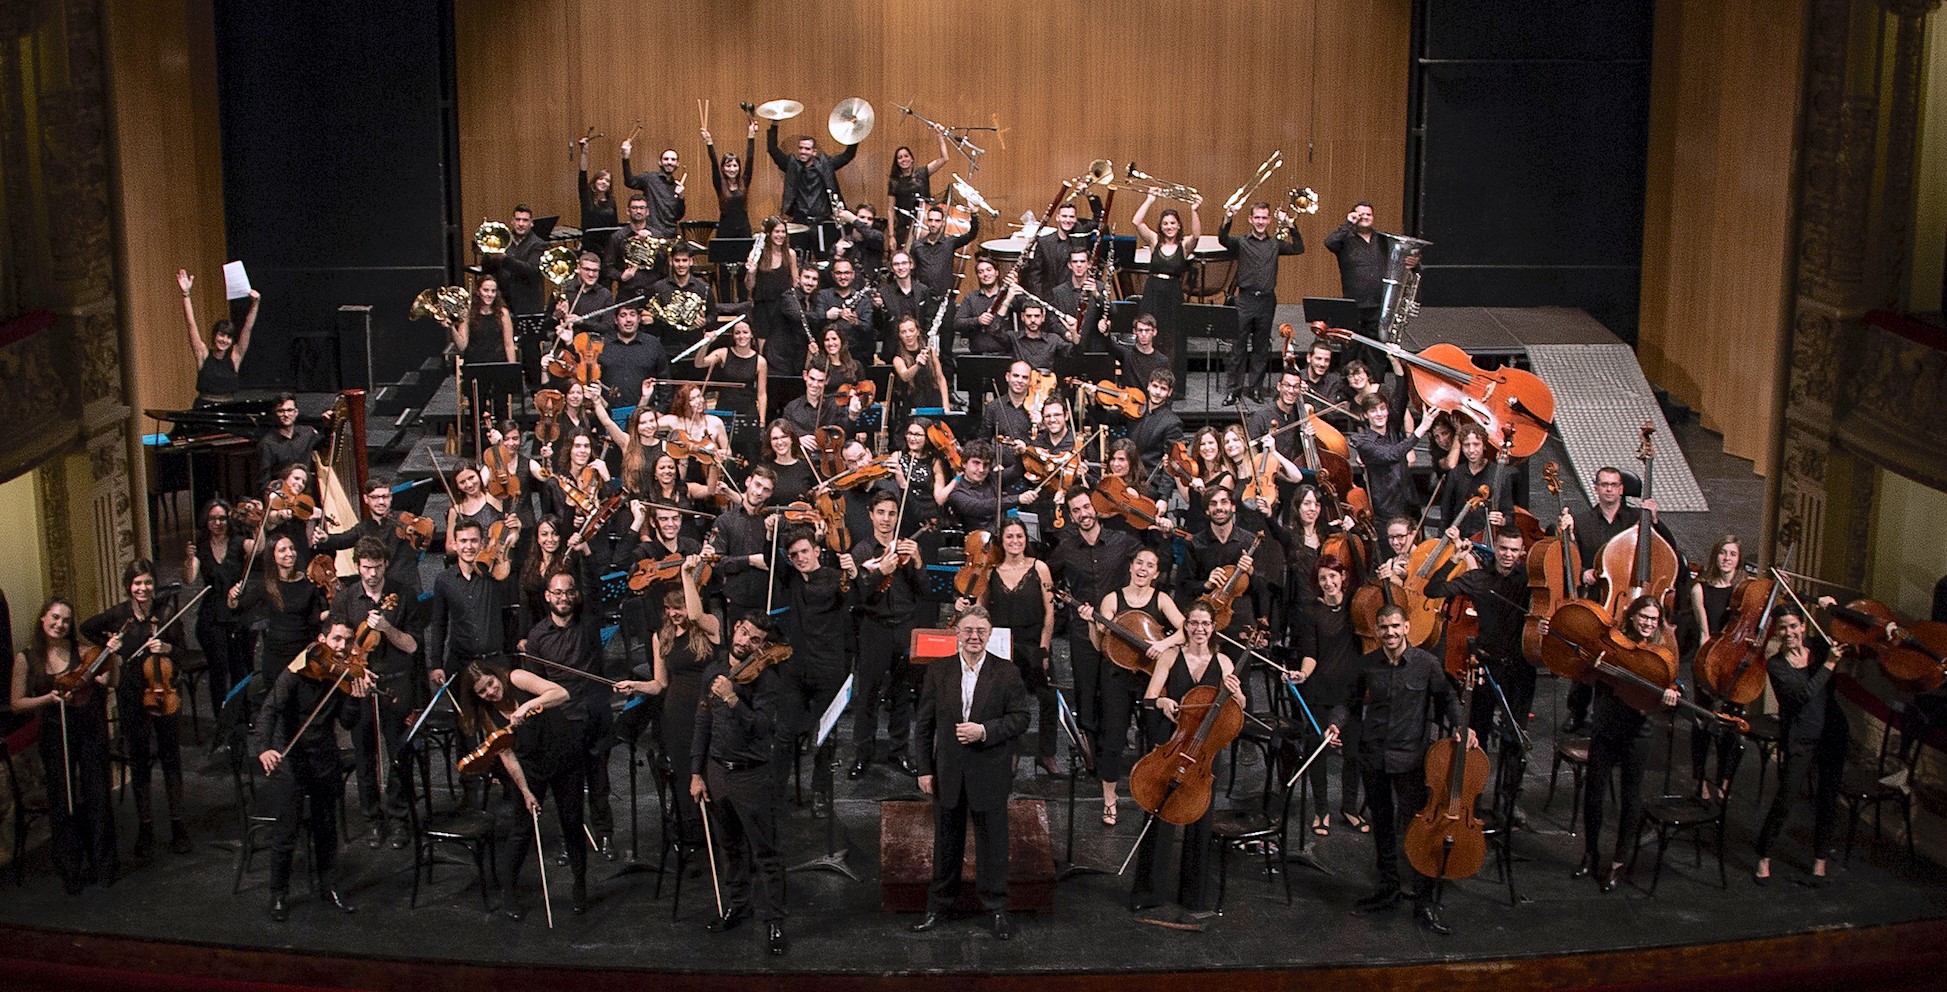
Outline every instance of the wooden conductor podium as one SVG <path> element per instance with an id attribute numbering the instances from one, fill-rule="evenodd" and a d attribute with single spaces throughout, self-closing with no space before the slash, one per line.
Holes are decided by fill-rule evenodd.
<path id="1" fill-rule="evenodd" d="M 886 800 L 881 802 L 880 849 L 881 909 L 886 912 L 924 912 L 932 874 L 933 804 L 930 800 Z M 1045 911 L 1053 909 L 1055 877 L 1045 802 L 1039 799 L 1011 798 L 1008 805 L 1009 828 L 1008 910 L 1013 911 Z M 967 836 L 960 891 L 951 912 L 974 912 L 979 910 L 975 881 L 974 837 L 970 826 Z"/>

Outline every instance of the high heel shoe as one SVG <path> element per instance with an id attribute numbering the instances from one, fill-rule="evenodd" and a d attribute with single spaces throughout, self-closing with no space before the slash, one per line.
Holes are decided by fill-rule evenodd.
<path id="1" fill-rule="evenodd" d="M 1600 882 L 1599 888 L 1601 892 L 1606 893 L 1614 891 L 1619 883 L 1619 876 L 1622 869 L 1621 865 L 1612 863 L 1603 875 Z"/>
<path id="2" fill-rule="evenodd" d="M 1593 869 L 1593 859 L 1586 854 L 1576 868 L 1572 871 L 1570 877 L 1573 879 L 1579 879 L 1588 877 L 1591 873 Z"/>
<path id="3" fill-rule="evenodd" d="M 1102 817 L 1103 826 L 1114 827 L 1117 823 L 1117 802 L 1114 798 L 1104 802 Z"/>

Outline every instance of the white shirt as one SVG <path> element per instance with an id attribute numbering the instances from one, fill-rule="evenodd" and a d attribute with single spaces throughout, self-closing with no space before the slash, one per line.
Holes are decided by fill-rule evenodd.
<path id="1" fill-rule="evenodd" d="M 970 665 L 963 660 L 961 675 L 962 722 L 969 722 L 973 695 L 979 674 L 985 658 L 984 652 L 981 657 Z"/>

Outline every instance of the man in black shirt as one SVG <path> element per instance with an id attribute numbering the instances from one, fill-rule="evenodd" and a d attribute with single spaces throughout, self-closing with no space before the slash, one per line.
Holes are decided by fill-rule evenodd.
<path id="1" fill-rule="evenodd" d="M 1071 253 L 1078 250 L 1088 252 L 1093 246 L 1092 232 L 1098 228 L 1104 212 L 1100 199 L 1090 194 L 1091 218 L 1086 221 L 1079 220 L 1077 208 L 1072 202 L 1061 205 L 1055 214 L 1053 230 L 1042 232 L 1033 248 L 1035 254 L 1031 271 L 1021 273 L 1021 277 L 1029 290 L 1045 296 L 1067 276 Z"/>
<path id="2" fill-rule="evenodd" d="M 828 156 L 821 152 L 815 139 L 807 134 L 795 138 L 795 155 L 789 156 L 778 147 L 778 122 L 773 121 L 767 132 L 767 149 L 774 163 L 784 174 L 782 212 L 789 220 L 814 226 L 833 218 L 833 202 L 843 202 L 843 197 L 836 173 L 854 159 L 858 145 L 847 145 L 837 156 Z"/>
<path id="3" fill-rule="evenodd" d="M 834 286 L 819 291 L 813 305 L 813 325 L 822 345 L 824 330 L 835 327 L 840 331 L 852 355 L 864 364 L 870 362 L 874 346 L 875 313 L 872 288 L 858 285 L 857 269 L 852 261 L 841 258 L 832 262 L 830 268 Z"/>
<path id="4" fill-rule="evenodd" d="M 893 762 L 909 774 L 918 774 L 907 755 L 917 681 L 915 667 L 907 662 L 912 630 L 918 625 L 926 583 L 924 558 L 913 538 L 894 539 L 902 502 L 898 494 L 881 490 L 872 496 L 870 534 L 854 546 L 850 554 L 862 571 L 853 591 L 859 606 L 858 666 L 853 731 L 855 758 L 847 778 L 861 779 L 874 754 L 878 715 L 882 705 L 888 712 L 888 741 Z"/>
<path id="5" fill-rule="evenodd" d="M 882 358 L 888 360 L 898 346 L 896 329 L 904 318 L 910 316 L 919 322 L 922 333 L 922 345 L 931 320 L 925 309 L 934 295 L 929 286 L 915 277 L 912 256 L 901 249 L 892 254 L 890 263 L 891 281 L 874 292 L 874 303 L 880 313 L 882 330 L 879 351 Z M 947 340 L 942 343 L 942 349 L 951 352 L 950 327 Z M 864 362 L 864 357 L 855 352 L 854 356 Z"/>
<path id="6" fill-rule="evenodd" d="M 656 236 L 650 228 L 648 197 L 638 192 L 630 197 L 624 222 L 610 240 L 603 261 L 603 278 L 616 282 L 616 288 L 622 299 L 645 294 L 661 274 L 655 266 L 641 267 L 628 260 L 626 254 L 627 244 L 631 238 L 640 235 Z"/>
<path id="7" fill-rule="evenodd" d="M 961 475 L 950 482 L 943 509 L 951 520 L 964 530 L 997 530 L 1002 507 L 1017 506 L 1032 498 L 1026 493 L 1004 496 L 997 484 L 999 470 L 996 465 L 996 448 L 987 439 L 967 442 L 963 450 L 963 469 Z"/>
<path id="8" fill-rule="evenodd" d="M 1391 411 L 1387 402 L 1376 394 L 1370 394 L 1358 404 L 1366 420 L 1366 428 L 1347 436 L 1348 445 L 1358 453 L 1365 470 L 1374 519 L 1388 519 L 1403 515 L 1414 500 L 1409 472 L 1417 443 L 1430 429 L 1436 419 L 1430 416 L 1422 419 L 1413 432 L 1394 435 L 1389 429 Z"/>
<path id="9" fill-rule="evenodd" d="M 1074 602 L 1063 608 L 1071 613 L 1067 625 L 1070 663 L 1075 683 L 1075 712 L 1079 725 L 1092 735 L 1100 732 L 1101 723 L 1102 658 L 1088 637 L 1089 625 L 1072 617 L 1076 604 L 1095 605 L 1122 582 L 1129 561 L 1141 545 L 1133 535 L 1102 528 L 1088 489 L 1078 487 L 1062 495 L 1069 525 L 1047 560 L 1056 588 L 1067 590 Z"/>
<path id="10" fill-rule="evenodd" d="M 773 492 L 776 481 L 775 469 L 760 463 L 747 478 L 739 504 L 721 511 L 705 543 L 714 548 L 720 557 L 720 572 L 723 577 L 726 619 L 732 623 L 747 617 L 767 615 L 769 603 L 772 541 L 763 510 Z"/>
<path id="11" fill-rule="evenodd" d="M 802 373 L 806 388 L 804 396 L 796 398 L 786 404 L 780 416 L 796 428 L 808 451 L 815 450 L 815 434 L 820 427 L 838 426 L 843 428 L 848 436 L 854 432 L 862 405 L 859 396 L 853 396 L 847 407 L 841 408 L 832 397 L 825 395 L 828 375 L 821 367 L 806 367 Z"/>
<path id="12" fill-rule="evenodd" d="M 1144 414 L 1131 424 L 1127 438 L 1136 444 L 1141 455 L 1145 473 L 1154 475 L 1158 465 L 1173 444 L 1184 439 L 1186 432 L 1183 422 L 1171 405 L 1176 377 L 1168 368 L 1153 370 L 1147 381 L 1147 402 Z"/>
<path id="13" fill-rule="evenodd" d="M 1304 399 L 1309 403 L 1329 405 L 1344 401 L 1347 397 L 1342 377 L 1332 367 L 1337 356 L 1329 342 L 1321 338 L 1313 341 L 1306 352 L 1303 367 L 1297 370 L 1301 391 L 1312 394 Z"/>
<path id="14" fill-rule="evenodd" d="M 980 215 L 975 211 L 969 230 L 962 235 L 949 237 L 945 234 L 943 210 L 937 205 L 929 205 L 925 215 L 925 234 L 911 245 L 910 251 L 913 259 L 915 278 L 928 287 L 936 297 L 942 296 L 956 284 L 956 254 L 977 240 L 980 228 Z"/>
<path id="15" fill-rule="evenodd" d="M 1083 249 L 1073 249 L 1068 255 L 1068 277 L 1051 288 L 1045 295 L 1056 311 L 1049 319 L 1058 324 L 1065 336 L 1079 346 L 1086 340 L 1088 350 L 1099 350 L 1100 343 L 1106 340 L 1108 318 L 1097 282 L 1090 270 L 1091 253 Z"/>
<path id="16" fill-rule="evenodd" d="M 965 338 L 969 353 L 981 355 L 1005 354 L 1009 348 L 1006 332 L 1007 313 L 1003 307 L 997 314 L 995 305 L 1001 298 L 1003 291 L 1000 285 L 998 267 L 992 259 L 983 255 L 977 259 L 974 266 L 978 289 L 962 298 L 955 312 L 952 326 L 955 333 Z M 951 341 L 942 343 L 943 350 L 951 351 Z"/>
<path id="17" fill-rule="evenodd" d="M 548 615 L 528 632 L 523 643 L 523 666 L 533 673 L 561 685 L 569 691 L 568 724 L 577 733 L 587 786 L 590 826 L 602 856 L 612 859 L 613 817 L 607 759 L 612 727 L 611 692 L 606 685 L 574 673 L 599 676 L 603 665 L 599 621 L 584 612 L 578 581 L 571 572 L 558 572 L 548 577 L 544 594 Z M 580 845 L 582 838 L 562 838 L 565 844 Z"/>
<path id="18" fill-rule="evenodd" d="M 1034 430 L 1033 417 L 1026 408 L 1031 366 L 1025 361 L 1017 360 L 1010 365 L 1006 374 L 1006 394 L 1000 402 L 988 402 L 982 409 L 981 438 L 1026 438 Z"/>
<path id="19" fill-rule="evenodd" d="M 456 564 L 443 571 L 434 581 L 426 641 L 426 654 L 429 679 L 435 686 L 444 682 L 447 669 L 457 669 L 474 660 L 501 653 L 504 648 L 501 609 L 504 598 L 502 589 L 510 564 L 504 555 L 489 573 L 474 564 L 482 546 L 481 527 L 476 521 L 462 519 L 449 535 L 449 545 L 457 557 Z"/>
<path id="20" fill-rule="evenodd" d="M 367 537 L 377 540 L 387 555 L 386 581 L 400 589 L 403 597 L 417 600 L 419 551 L 405 538 L 399 536 L 400 525 L 392 516 L 392 479 L 382 475 L 370 475 L 362 497 L 366 513 L 351 528 L 336 534 L 328 534 L 322 513 L 314 518 L 312 541 L 314 552 L 332 554 L 355 547 Z"/>
<path id="21" fill-rule="evenodd" d="M 1424 650 L 1406 645 L 1408 622 L 1401 607 L 1386 604 L 1376 614 L 1382 649 L 1363 655 L 1348 701 L 1334 708 L 1327 733 L 1334 735 L 1352 719 L 1360 720 L 1358 758 L 1373 829 L 1380 885 L 1359 903 L 1360 912 L 1384 910 L 1400 902 L 1399 822 L 1416 814 L 1426 801 L 1424 756 L 1430 742 L 1426 728 L 1429 703 L 1439 703 L 1448 725 L 1458 725 L 1463 716 L 1439 660 Z M 1435 933 L 1450 932 L 1441 921 L 1432 879 L 1417 874 L 1413 892 L 1420 924 Z M 1476 736 L 1469 730 L 1470 748 Z"/>
<path id="22" fill-rule="evenodd" d="M 1468 597 L 1478 618 L 1479 632 L 1474 641 L 1474 653 L 1485 662 L 1519 725 L 1525 728 L 1536 687 L 1536 668 L 1523 657 L 1522 640 L 1529 597 L 1525 542 L 1519 530 L 1507 529 L 1495 534 L 1493 568 L 1482 568 L 1474 553 L 1472 543 L 1465 540 L 1457 527 L 1447 527 L 1446 535 L 1459 550 L 1448 569 L 1430 578 L 1424 592 L 1434 598 Z M 1498 705 L 1492 691 L 1484 687 L 1476 695 L 1469 725 L 1483 735 L 1491 728 Z"/>
<path id="23" fill-rule="evenodd" d="M 320 881 L 319 895 L 325 903 L 346 914 L 356 910 L 335 889 L 335 866 L 338 850 L 336 812 L 342 793 L 339 752 L 333 724 L 349 725 L 358 706 L 373 689 L 370 672 L 356 680 L 342 680 L 348 693 L 341 693 L 335 680 L 313 681 L 288 668 L 281 668 L 254 721 L 248 745 L 266 776 L 258 799 L 276 818 L 271 847 L 271 920 L 282 923 L 289 918 L 287 897 L 297 836 L 308 805 L 314 871 Z M 349 646 L 353 629 L 345 623 L 332 621 L 318 634 L 318 644 L 341 656 Z"/>
<path id="24" fill-rule="evenodd" d="M 1275 319 L 1278 257 L 1304 253 L 1303 237 L 1293 225 L 1289 240 L 1270 238 L 1271 210 L 1268 203 L 1258 202 L 1249 209 L 1250 234 L 1243 237 L 1232 237 L 1233 214 L 1227 210 L 1217 236 L 1223 245 L 1236 256 L 1236 295 L 1233 302 L 1238 312 L 1238 327 L 1231 355 L 1230 390 L 1223 405 L 1234 405 L 1245 389 L 1245 375 L 1249 372 L 1251 397 L 1260 398 L 1269 359 L 1269 338 Z"/>
<path id="25" fill-rule="evenodd" d="M 1364 200 L 1358 202 L 1342 224 L 1326 235 L 1323 245 L 1336 256 L 1341 278 L 1341 296 L 1355 301 L 1360 311 L 1361 333 L 1376 338 L 1377 321 L 1382 295 L 1387 251 L 1384 242 L 1375 230 L 1372 205 Z"/>
<path id="26" fill-rule="evenodd" d="M 1113 338 L 1107 339 L 1107 349 L 1118 361 L 1118 385 L 1145 388 L 1153 371 L 1171 369 L 1171 356 L 1156 349 L 1153 344 L 1159 332 L 1154 316 L 1146 313 L 1136 316 L 1132 326 L 1133 345 L 1125 345 Z"/>
<path id="27" fill-rule="evenodd" d="M 1236 497 L 1228 488 L 1216 486 L 1203 491 L 1208 527 L 1192 539 L 1189 548 L 1189 567 L 1183 571 L 1178 601 L 1186 603 L 1193 601 L 1220 578 L 1215 570 L 1233 564 L 1245 575 L 1251 575 L 1257 563 L 1251 552 L 1259 532 L 1249 532 L 1239 525 Z M 1222 633 L 1237 639 L 1255 622 L 1258 612 L 1255 608 L 1256 593 L 1264 588 L 1265 582 L 1256 582 L 1232 602 L 1232 620 Z"/>
<path id="28" fill-rule="evenodd" d="M 625 400 L 642 395 L 644 380 L 667 378 L 670 364 L 667 352 L 662 341 L 653 336 L 641 333 L 642 304 L 629 304 L 615 311 L 615 335 L 606 344 L 599 361 L 603 384 L 615 388 Z"/>
<path id="29" fill-rule="evenodd" d="M 852 262 L 862 274 L 876 274 L 884 268 L 886 233 L 875 225 L 876 212 L 870 204 L 860 203 L 853 210 L 839 214 L 840 225 L 831 255 L 832 262 L 844 258 Z"/>
<path id="30" fill-rule="evenodd" d="M 808 356 L 816 352 L 816 343 L 824 322 L 815 305 L 819 290 L 820 271 L 808 264 L 799 270 L 798 283 L 784 294 L 782 303 L 785 325 L 777 330 L 766 342 L 763 349 L 770 376 L 797 375 L 806 368 Z"/>
<path id="31" fill-rule="evenodd" d="M 1032 369 L 1053 370 L 1057 358 L 1068 355 L 1080 338 L 1079 332 L 1071 330 L 1049 335 L 1046 323 L 1046 312 L 1041 303 L 1030 300 L 1021 307 L 1019 315 L 1019 333 L 1010 341 L 1011 352 L 1018 362 L 1024 363 Z"/>
<path id="32" fill-rule="evenodd" d="M 530 207 L 522 203 L 514 208 L 509 224 L 515 239 L 505 252 L 484 255 L 480 260 L 482 272 L 497 279 L 511 309 L 516 315 L 537 314 L 543 310 L 543 282 L 539 269 L 539 258 L 546 248 L 546 242 L 533 233 L 533 214 Z"/>
<path id="33" fill-rule="evenodd" d="M 1639 517 L 1626 511 L 1624 474 L 1617 468 L 1606 466 L 1597 471 L 1594 484 L 1595 502 L 1585 513 L 1574 513 L 1564 504 L 1556 533 L 1565 522 L 1571 526 L 1585 567 L 1581 578 L 1584 596 L 1596 599 L 1603 549 L 1611 538 L 1637 525 Z M 1578 684 L 1570 690 L 1565 703 L 1568 715 L 1563 729 L 1568 733 L 1585 729 L 1593 696 L 1593 684 Z M 1639 504 L 1651 513 L 1653 529 L 1678 553 L 1679 577 L 1688 573 L 1673 534 L 1658 519 L 1659 508 L 1653 496 Z"/>
<path id="34" fill-rule="evenodd" d="M 847 594 L 842 588 L 841 576 L 856 582 L 857 566 L 849 552 L 838 555 L 837 569 L 824 565 L 818 538 L 810 528 L 786 531 L 778 541 L 789 565 L 780 574 L 780 596 L 786 606 L 782 626 L 794 651 L 785 687 L 792 728 L 799 734 L 815 735 L 820 719 L 846 679 L 852 630 Z M 813 762 L 813 816 L 829 816 L 836 739 L 834 733 L 815 751 Z M 775 527 L 779 518 L 773 514 L 769 522 Z"/>
<path id="35" fill-rule="evenodd" d="M 584 320 L 584 315 L 605 309 L 616 301 L 608 288 L 599 284 L 602 272 L 602 261 L 591 252 L 584 252 L 579 257 L 575 282 L 569 284 L 556 304 L 555 315 L 558 322 L 557 335 L 564 345 L 572 347 L 573 335 L 581 330 L 606 335 L 614 328 L 613 312 Z"/>
<path id="36" fill-rule="evenodd" d="M 260 437 L 258 444 L 259 452 L 256 487 L 260 490 L 284 468 L 292 464 L 310 466 L 312 453 L 322 442 L 322 438 L 314 428 L 296 423 L 299 411 L 296 396 L 285 392 L 274 399 L 272 412 L 278 425 Z"/>
<path id="37" fill-rule="evenodd" d="M 674 148 L 665 149 L 660 155 L 658 172 L 632 172 L 630 158 L 633 144 L 626 140 L 621 143 L 622 169 L 626 187 L 643 191 L 649 201 L 648 230 L 658 238 L 673 239 L 678 236 L 680 222 L 685 215 L 684 184 L 677 179 L 680 164 L 679 155 Z"/>
<path id="38" fill-rule="evenodd" d="M 1246 424 L 1248 435 L 1253 438 L 1261 438 L 1280 428 L 1306 418 L 1305 407 L 1311 403 L 1304 396 L 1306 388 L 1302 373 L 1288 369 L 1279 375 L 1271 403 L 1257 409 L 1249 415 Z M 1273 444 L 1277 451 L 1286 458 L 1302 464 L 1303 437 L 1299 427 L 1276 434 Z"/>
<path id="39" fill-rule="evenodd" d="M 657 315 L 654 326 L 661 339 L 666 352 L 678 353 L 699 341 L 706 330 L 717 327 L 717 309 L 712 288 L 705 280 L 693 277 L 693 249 L 685 242 L 679 242 L 669 253 L 670 276 L 656 283 L 650 290 L 650 298 L 656 305 L 650 312 Z M 680 308 L 673 306 L 671 301 L 680 293 L 700 298 L 702 302 L 695 319 L 680 326 L 672 322 L 672 311 Z"/>
<path id="40" fill-rule="evenodd" d="M 414 589 L 389 577 L 389 551 L 380 539 L 370 536 L 360 539 L 354 550 L 359 581 L 346 585 L 331 602 L 328 622 L 354 629 L 363 624 L 377 639 L 366 658 L 378 692 L 355 708 L 352 736 L 357 764 L 361 805 L 370 828 L 367 846 L 375 848 L 382 844 L 391 818 L 401 823 L 393 839 L 394 848 L 403 848 L 408 839 L 404 825 L 407 818 L 404 795 L 387 755 L 397 755 L 409 715 L 418 703 L 417 659 L 420 624 L 418 597 Z"/>
<path id="41" fill-rule="evenodd" d="M 729 868 L 727 911 L 705 927 L 713 933 L 733 929 L 754 912 L 767 924 L 768 952 L 782 956 L 789 947 L 781 926 L 785 915 L 784 864 L 778 810 L 782 800 L 782 779 L 769 764 L 788 738 L 783 711 L 784 675 L 775 667 L 764 668 L 752 679 L 737 682 L 729 677 L 730 670 L 766 647 L 776 631 L 769 617 L 759 616 L 737 621 L 733 626 L 729 658 L 713 661 L 701 676 L 705 685 L 693 731 L 689 791 L 694 802 L 712 804 Z"/>

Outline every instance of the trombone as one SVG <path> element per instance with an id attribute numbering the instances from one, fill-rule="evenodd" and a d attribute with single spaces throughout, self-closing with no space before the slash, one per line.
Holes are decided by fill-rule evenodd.
<path id="1" fill-rule="evenodd" d="M 1057 206 L 1070 202 L 1077 196 L 1085 194 L 1090 187 L 1097 186 L 1114 187 L 1112 163 L 1105 159 L 1092 160 L 1089 170 L 1085 174 L 1062 182 L 1068 191 L 1058 202 Z"/>
<path id="2" fill-rule="evenodd" d="M 1260 186 L 1269 179 L 1272 174 L 1284 164 L 1281 150 L 1275 150 L 1258 168 L 1252 180 L 1239 188 L 1224 204 L 1225 214 L 1234 214 L 1241 210 Z"/>
<path id="3" fill-rule="evenodd" d="M 1196 188 L 1187 184 L 1164 182 L 1139 170 L 1133 161 L 1127 165 L 1125 180 L 1109 183 L 1115 188 L 1141 192 L 1158 198 L 1192 204 L 1201 195 Z"/>

